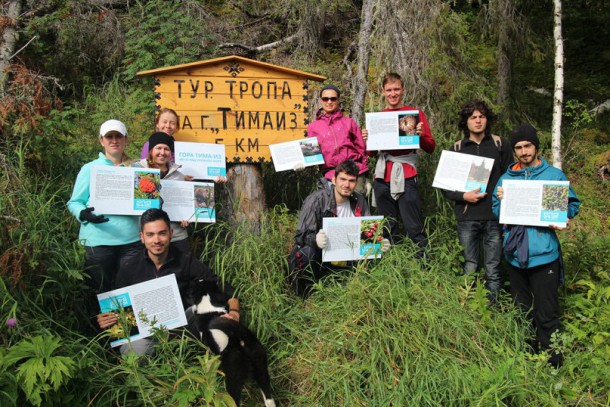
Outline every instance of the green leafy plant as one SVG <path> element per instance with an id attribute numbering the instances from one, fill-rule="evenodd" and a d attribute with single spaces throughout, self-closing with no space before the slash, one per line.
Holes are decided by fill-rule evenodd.
<path id="1" fill-rule="evenodd" d="M 51 335 L 39 335 L 29 339 L 24 339 L 10 348 L 3 359 L 6 366 L 13 366 L 17 368 L 16 378 L 28 401 L 34 405 L 38 406 L 42 404 L 45 396 L 52 392 L 58 391 L 60 387 L 68 382 L 74 371 L 74 362 L 70 357 L 55 355 L 60 348 L 61 339 Z"/>

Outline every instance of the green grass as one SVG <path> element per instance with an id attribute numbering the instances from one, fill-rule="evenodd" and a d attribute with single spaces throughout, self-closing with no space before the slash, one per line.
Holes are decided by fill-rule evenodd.
<path id="1" fill-rule="evenodd" d="M 317 284 L 311 297 L 304 301 L 294 295 L 287 281 L 287 257 L 293 242 L 296 215 L 281 205 L 264 214 L 258 235 L 245 226 L 223 224 L 197 226 L 194 234 L 195 246 L 203 261 L 235 287 L 242 302 L 242 321 L 256 333 L 268 349 L 273 388 L 279 405 L 302 406 L 513 406 L 608 405 L 610 388 L 610 287 L 608 280 L 610 239 L 602 233 L 588 233 L 582 224 L 562 236 L 566 266 L 566 288 L 561 289 L 564 329 L 559 339 L 567 361 L 559 371 L 549 367 L 544 356 L 528 354 L 527 340 L 532 334 L 507 297 L 502 300 L 499 309 L 489 310 L 482 282 L 461 276 L 461 257 L 452 210 L 438 193 L 429 196 L 427 226 L 431 249 L 426 265 L 416 259 L 414 246 L 408 242 L 393 247 L 381 260 L 362 262 L 355 270 L 337 274 Z M 43 405 L 218 405 L 231 405 L 224 390 L 217 359 L 192 340 L 160 333 L 156 358 L 119 357 L 108 349 L 105 338 L 92 338 L 81 333 L 82 251 L 75 242 L 76 224 L 63 206 L 71 186 L 72 177 L 52 178 L 27 170 L 16 154 L 0 177 L 2 215 L 17 218 L 19 222 L 0 224 L 3 263 L 0 290 L 0 405 L 38 405 L 15 370 L 33 358 L 12 359 L 7 356 L 39 337 L 58 345 L 49 358 L 69 357 L 74 363 L 68 373 L 57 375 L 58 391 L 41 379 L 37 392 Z M 252 384 L 246 388 L 245 405 L 258 406 L 261 402 L 259 390 Z M 4 326 L 10 316 L 19 320 L 15 329 Z M 41 364 L 40 375 L 49 371 Z"/>

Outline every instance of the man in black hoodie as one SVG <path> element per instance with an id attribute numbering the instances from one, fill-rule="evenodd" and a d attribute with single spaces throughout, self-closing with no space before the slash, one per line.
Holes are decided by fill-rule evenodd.
<path id="1" fill-rule="evenodd" d="M 498 222 L 492 211 L 492 196 L 479 188 L 468 192 L 451 191 L 443 190 L 445 197 L 454 201 L 459 240 L 464 249 L 464 272 L 467 274 L 478 271 L 479 263 L 480 244 L 483 244 L 483 253 L 485 273 L 486 287 L 490 292 L 490 300 L 494 299 L 501 285 L 500 268 L 502 245 L 500 227 Z M 451 151 L 495 159 L 486 191 L 493 191 L 499 178 L 507 169 L 512 159 L 510 146 L 507 140 L 491 134 L 491 128 L 497 117 L 484 101 L 474 101 L 465 105 L 460 112 L 460 121 L 458 127 L 464 133 L 464 138 L 456 142 L 450 149 Z"/>

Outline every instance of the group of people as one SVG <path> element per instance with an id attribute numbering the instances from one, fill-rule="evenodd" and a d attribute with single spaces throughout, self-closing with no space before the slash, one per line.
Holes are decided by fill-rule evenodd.
<path id="1" fill-rule="evenodd" d="M 539 156 L 539 141 L 536 128 L 524 123 L 511 131 L 510 140 L 491 134 L 496 117 L 485 101 L 474 101 L 464 105 L 459 114 L 458 127 L 464 136 L 450 147 L 451 151 L 494 159 L 487 187 L 487 192 L 481 192 L 481 188 L 466 192 L 443 190 L 444 197 L 454 202 L 458 236 L 463 251 L 465 275 L 478 271 L 481 248 L 490 305 L 494 305 L 502 285 L 500 267 L 503 254 L 509 269 L 510 290 L 515 301 L 530 318 L 536 333 L 536 340 L 532 342 L 534 350 L 550 351 L 553 333 L 559 329 L 559 304 L 557 290 L 563 275 L 560 245 L 553 226 L 543 227 L 516 225 L 501 226 L 498 221 L 500 204 L 503 197 L 502 179 L 536 180 L 567 180 L 566 176 Z M 417 173 L 418 154 L 416 149 L 377 151 L 367 151 L 368 129 L 361 130 L 351 118 L 344 116 L 340 108 L 340 91 L 336 86 L 328 85 L 322 88 L 320 96 L 321 107 L 315 121 L 308 126 L 308 137 L 317 137 L 325 162 L 321 169 L 325 179 L 319 190 L 306 197 L 300 213 L 294 245 L 289 260 L 293 288 L 299 296 L 307 297 L 314 282 L 345 265 L 321 263 L 322 252 L 328 245 L 328 239 L 322 228 L 322 219 L 326 217 L 350 217 L 371 215 L 365 194 L 370 194 L 368 157 L 377 156 L 372 185 L 377 214 L 384 216 L 388 224 L 381 247 L 384 252 L 401 239 L 399 219 L 405 234 L 418 246 L 417 255 L 424 258 L 428 244 L 424 229 Z M 418 134 L 421 150 L 432 154 L 436 145 L 427 119 L 422 110 L 403 104 L 404 84 L 399 74 L 389 73 L 383 79 L 382 86 L 386 104 L 384 111 L 418 111 L 417 119 L 403 125 L 402 131 Z M 568 201 L 568 220 L 578 214 L 580 202 L 570 185 Z M 552 352 L 549 362 L 557 367 L 561 362 L 561 352 Z"/>
<path id="2" fill-rule="evenodd" d="M 446 198 L 454 202 L 458 236 L 464 251 L 464 273 L 469 274 L 478 271 L 481 245 L 486 286 L 491 304 L 496 301 L 501 285 L 500 267 L 502 255 L 508 264 L 511 294 L 518 305 L 531 316 L 540 348 L 545 351 L 551 348 L 551 336 L 559 329 L 559 308 L 557 291 L 562 273 L 561 251 L 554 227 L 503 226 L 498 223 L 500 203 L 503 197 L 502 180 L 507 179 L 566 180 L 565 175 L 538 156 L 539 141 L 536 129 L 528 124 L 521 125 L 512 131 L 509 139 L 493 135 L 491 129 L 497 118 L 485 102 L 475 101 L 465 105 L 459 113 L 459 128 L 464 136 L 449 148 L 455 152 L 492 158 L 494 162 L 486 192 L 479 189 L 467 192 L 443 191 Z M 325 85 L 320 92 L 321 108 L 308 128 L 308 137 L 316 137 L 326 163 L 320 167 L 323 176 L 317 190 L 305 199 L 298 220 L 294 247 L 289 256 L 289 270 L 294 291 L 303 298 L 308 296 L 314 283 L 337 269 L 350 268 L 351 264 L 322 263 L 322 251 L 328 247 L 328 237 L 322 227 L 324 217 L 358 217 L 372 214 L 365 196 L 372 192 L 378 215 L 383 215 L 387 223 L 380 246 L 385 253 L 405 235 L 416 245 L 415 255 L 425 258 L 428 245 L 418 187 L 418 151 L 414 149 L 378 151 L 367 151 L 368 129 L 363 130 L 341 110 L 340 90 L 334 85 Z M 84 245 L 89 289 L 89 311 L 98 309 L 94 294 L 174 273 L 177 277 L 185 308 L 192 306 L 187 288 L 192 279 L 204 278 L 219 281 L 213 273 L 190 254 L 186 229 L 188 222 L 172 222 L 161 209 L 150 209 L 140 217 L 96 214 L 90 205 L 89 180 L 92 165 L 135 166 L 160 169 L 162 178 L 190 180 L 173 161 L 174 143 L 173 134 L 178 130 L 178 115 L 170 109 L 162 109 L 156 120 L 156 132 L 150 137 L 139 161 L 131 162 L 125 154 L 127 128 L 118 120 L 108 120 L 100 128 L 99 141 L 104 150 L 97 159 L 84 165 L 78 175 L 68 208 L 80 223 L 79 238 Z M 383 111 L 417 111 L 417 119 L 404 124 L 404 131 L 418 135 L 420 149 L 430 154 L 434 152 L 436 144 L 424 111 L 403 104 L 404 84 L 399 74 L 391 73 L 384 77 L 382 84 L 386 107 Z M 239 320 L 239 302 L 230 286 L 225 284 L 232 311 L 224 317 Z M 570 186 L 567 218 L 577 215 L 580 202 Z M 109 313 L 96 316 L 99 327 L 106 328 L 116 323 L 116 315 Z M 378 157 L 371 182 L 369 178 L 369 157 Z M 124 348 L 146 354 L 151 348 L 149 342 L 141 342 L 142 349 Z M 561 362 L 561 353 L 552 353 L 550 362 L 556 365 Z"/>
<path id="3" fill-rule="evenodd" d="M 239 320 L 239 300 L 233 297 L 233 289 L 227 284 L 223 285 L 208 268 L 191 255 L 187 229 L 188 220 L 170 222 L 166 213 L 160 209 L 150 209 L 141 216 L 111 215 L 96 214 L 90 203 L 90 179 L 92 166 L 128 166 L 160 169 L 161 179 L 192 180 L 192 176 L 181 174 L 179 165 L 173 161 L 174 145 L 173 135 L 177 130 L 178 116 L 175 111 L 165 108 L 160 111 L 155 120 L 156 133 L 152 134 L 142 150 L 142 158 L 134 162 L 125 155 L 128 134 L 125 124 L 112 118 L 101 125 L 99 133 L 99 141 L 103 149 L 97 159 L 84 165 L 77 176 L 71 197 L 67 204 L 68 209 L 80 223 L 79 239 L 85 249 L 85 269 L 88 276 L 87 284 L 89 289 L 86 295 L 86 311 L 93 319 L 93 323 L 104 330 L 117 322 L 117 316 L 113 313 L 97 314 L 99 310 L 96 294 L 170 274 L 176 275 L 185 309 L 193 305 L 189 290 L 190 283 L 203 278 L 218 283 L 219 288 L 224 286 L 229 298 L 231 312 L 224 317 Z M 122 346 L 121 352 L 149 353 L 153 350 L 149 340 L 141 339 Z M 214 180 L 223 182 L 224 178 Z M 189 323 L 193 320 L 192 314 Z"/>

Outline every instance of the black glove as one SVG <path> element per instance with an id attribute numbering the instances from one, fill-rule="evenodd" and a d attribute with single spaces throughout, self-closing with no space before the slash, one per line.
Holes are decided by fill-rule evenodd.
<path id="1" fill-rule="evenodd" d="M 102 215 L 96 215 L 92 213 L 94 209 L 93 207 L 90 207 L 85 209 L 80 212 L 79 218 L 82 222 L 99 223 L 104 223 L 109 221 L 110 220 Z"/>

